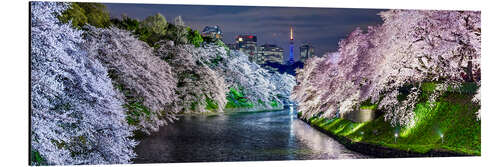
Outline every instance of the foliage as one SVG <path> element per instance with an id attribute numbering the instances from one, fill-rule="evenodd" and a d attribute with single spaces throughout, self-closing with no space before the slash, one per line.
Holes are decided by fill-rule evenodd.
<path id="1" fill-rule="evenodd" d="M 219 107 L 217 103 L 212 99 L 211 99 L 206 96 L 205 95 L 206 105 L 205 109 L 206 109 L 210 111 L 216 111 Z"/>
<path id="2" fill-rule="evenodd" d="M 172 31 L 172 28 L 168 28 L 170 24 L 168 24 L 165 18 L 162 14 L 158 13 L 155 15 L 146 17 L 143 21 L 140 22 L 139 27 L 134 31 L 133 32 L 137 35 L 140 40 L 144 41 L 150 45 L 148 46 L 154 46 L 156 42 L 157 42 L 165 38 L 167 34 L 167 29 Z M 127 21 L 125 17 L 122 21 Z M 133 22 L 128 21 L 132 24 Z M 129 27 L 132 28 L 132 26 Z"/>
<path id="3" fill-rule="evenodd" d="M 177 81 L 170 66 L 159 58 L 153 55 L 153 49 L 143 42 L 133 37 L 130 32 L 113 27 L 109 29 L 101 29 L 93 27 L 88 27 L 89 31 L 85 33 L 85 42 L 84 46 L 90 57 L 100 60 L 108 70 L 114 85 L 125 95 L 128 122 L 135 126 L 140 130 L 146 133 L 157 131 L 159 127 L 173 121 L 178 110 L 174 102 L 177 100 L 175 92 Z"/>
<path id="4" fill-rule="evenodd" d="M 361 102 L 368 100 L 372 103 L 377 105 L 377 109 L 385 112 L 384 118 L 394 126 L 405 126 L 414 124 L 414 111 L 422 90 L 422 82 L 437 82 L 436 89 L 429 95 L 427 100 L 432 103 L 449 87 L 456 87 L 465 82 L 473 82 L 480 87 L 480 70 L 479 61 L 481 48 L 480 43 L 480 12 L 468 11 L 454 11 L 390 10 L 380 13 L 384 21 L 382 25 L 370 27 L 365 31 L 357 29 L 340 42 L 338 52 L 329 54 L 322 58 L 314 58 L 308 61 L 303 70 L 299 70 L 297 78 L 299 85 L 295 88 L 293 97 L 301 104 L 299 110 L 303 112 L 303 116 L 309 118 L 317 113 L 324 112 L 323 117 L 332 117 L 339 112 L 351 112 L 358 109 Z"/>
<path id="5" fill-rule="evenodd" d="M 38 151 L 32 149 L 30 152 L 30 161 L 31 165 L 35 166 L 39 166 L 42 165 L 47 164 L 46 160 L 42 157 Z"/>
<path id="6" fill-rule="evenodd" d="M 121 29 L 127 30 L 131 32 L 136 35 L 139 40 L 146 42 L 149 46 L 153 46 L 156 48 L 158 48 L 157 42 L 164 40 L 168 40 L 172 41 L 176 44 L 186 44 L 190 43 L 198 47 L 203 43 L 203 39 L 198 31 L 185 26 L 181 16 L 176 17 L 173 24 L 168 24 L 163 14 L 158 13 L 153 16 L 149 16 L 142 21 L 136 20 L 123 15 L 121 19 L 114 18 L 110 20 L 115 26 Z"/>
<path id="7" fill-rule="evenodd" d="M 193 31 L 193 30 L 188 27 L 189 28 L 186 28 L 188 32 L 187 40 L 192 44 L 197 47 L 201 46 L 202 42 L 203 44 L 203 39 L 200 33 L 196 30 Z"/>
<path id="8" fill-rule="evenodd" d="M 139 21 L 136 19 L 131 18 L 125 15 L 122 15 L 121 19 L 115 18 L 113 18 L 110 20 L 111 22 L 115 27 L 129 31 L 135 34 L 137 34 L 139 30 L 140 25 L 140 21 Z"/>
<path id="9" fill-rule="evenodd" d="M 110 17 L 105 5 L 97 3 L 71 2 L 71 7 L 64 11 L 58 18 L 64 23 L 68 23 L 70 20 L 73 27 L 81 29 L 84 25 L 88 24 L 93 26 L 102 28 L 109 27 L 111 24 Z"/>
<path id="10" fill-rule="evenodd" d="M 248 100 L 248 97 L 246 97 L 243 91 L 243 89 L 236 89 L 231 87 L 229 92 L 227 93 L 226 97 L 228 101 L 227 105 L 226 103 L 226 108 L 250 108 L 254 106 L 250 100 Z"/>
<path id="11" fill-rule="evenodd" d="M 148 27 L 143 25 L 145 21 L 140 21 L 136 19 L 131 18 L 125 15 L 122 15 L 121 19 L 115 18 L 111 19 L 112 25 L 120 29 L 126 30 L 132 33 L 136 37 L 140 40 L 145 42 L 150 46 L 154 46 L 154 44 L 164 37 L 158 35 L 154 36 L 153 35 L 153 30 L 149 29 Z M 152 17 L 154 16 L 149 16 Z"/>
<path id="12" fill-rule="evenodd" d="M 278 106 L 278 102 L 276 100 L 272 100 L 270 103 L 270 106 L 274 107 L 272 108 L 277 108 Z"/>
<path id="13" fill-rule="evenodd" d="M 148 107 L 144 106 L 141 102 L 137 101 L 133 101 L 131 100 L 130 102 L 124 105 L 124 106 L 127 110 L 127 115 L 126 120 L 127 118 L 127 123 L 134 126 L 138 126 L 141 121 L 141 116 L 142 118 L 145 114 L 146 117 L 151 116 L 151 112 Z"/>
<path id="14" fill-rule="evenodd" d="M 79 47 L 83 41 L 81 37 L 82 32 L 71 28 L 70 24 L 62 24 L 56 17 L 70 5 L 65 3 L 45 2 L 31 2 L 31 103 L 31 152 L 34 156 L 31 165 L 59 165 L 82 164 L 104 164 L 129 163 L 135 156 L 133 149 L 137 143 L 129 138 L 132 134 L 133 128 L 126 124 L 122 106 L 123 100 L 114 89 L 106 71 L 99 61 L 90 57 Z"/>
<path id="15" fill-rule="evenodd" d="M 369 104 L 365 105 L 361 105 L 360 108 L 361 109 L 365 109 L 374 111 L 375 109 L 376 111 L 377 105 L 378 104 Z"/>
<path id="16" fill-rule="evenodd" d="M 229 53 L 229 51 L 230 51 L 228 46 L 226 46 L 224 42 L 219 39 L 217 40 L 213 43 L 216 43 L 214 44 L 220 47 L 224 47 L 227 52 Z"/>
<path id="17" fill-rule="evenodd" d="M 168 24 L 165 18 L 162 14 L 158 13 L 156 15 L 147 17 L 142 21 L 140 26 L 148 30 L 154 34 L 151 35 L 160 36 L 166 35 L 167 29 Z"/>
<path id="18" fill-rule="evenodd" d="M 189 40 L 190 32 L 191 29 L 186 27 L 185 26 L 181 16 L 177 16 L 174 21 L 174 24 L 170 26 L 169 30 L 167 34 L 167 39 L 171 39 L 172 40 L 177 44 L 186 44 L 190 42 Z"/>

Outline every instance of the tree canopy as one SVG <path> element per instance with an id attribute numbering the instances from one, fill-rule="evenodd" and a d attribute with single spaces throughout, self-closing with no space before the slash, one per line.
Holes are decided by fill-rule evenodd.
<path id="1" fill-rule="evenodd" d="M 80 29 L 86 24 L 88 24 L 97 27 L 103 28 L 111 26 L 110 16 L 105 5 L 98 3 L 93 3 L 73 2 L 68 9 L 63 12 L 58 18 L 64 23 L 68 23 L 70 21 L 73 26 Z"/>

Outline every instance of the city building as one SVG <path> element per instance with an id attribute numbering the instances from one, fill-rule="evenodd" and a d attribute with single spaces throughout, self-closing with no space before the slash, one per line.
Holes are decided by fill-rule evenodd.
<path id="1" fill-rule="evenodd" d="M 257 55 L 255 61 L 255 63 L 262 65 L 266 63 L 266 59 L 264 55 L 263 54 L 263 47 L 261 46 L 256 50 L 258 50 Z"/>
<path id="2" fill-rule="evenodd" d="M 303 64 L 308 58 L 310 58 L 314 56 L 314 48 L 311 44 L 307 43 L 305 44 L 304 44 L 299 48 L 300 52 L 300 59 L 299 62 L 300 60 Z"/>
<path id="3" fill-rule="evenodd" d="M 259 53 L 256 61 L 258 64 L 273 63 L 285 64 L 284 53 L 284 49 L 273 44 L 264 44 L 266 45 L 261 45 L 259 48 Z"/>
<path id="4" fill-rule="evenodd" d="M 210 37 L 214 39 L 218 39 L 222 40 L 223 34 L 219 26 L 217 25 L 213 25 L 215 26 L 206 26 L 203 30 L 201 34 L 204 37 Z"/>
<path id="5" fill-rule="evenodd" d="M 254 35 L 238 35 L 236 38 L 236 49 L 241 51 L 247 54 L 249 58 L 250 61 L 256 61 L 258 56 L 257 39 L 258 38 Z"/>
<path id="6" fill-rule="evenodd" d="M 289 59 L 288 63 L 290 64 L 294 64 L 295 60 L 294 62 L 294 56 L 293 49 L 294 51 L 293 35 L 293 29 L 294 28 L 290 27 L 290 52 Z"/>

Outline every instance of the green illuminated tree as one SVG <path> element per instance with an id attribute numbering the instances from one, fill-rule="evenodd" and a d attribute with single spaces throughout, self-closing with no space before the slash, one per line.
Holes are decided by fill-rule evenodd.
<path id="1" fill-rule="evenodd" d="M 81 29 L 85 24 L 89 24 L 93 26 L 102 28 L 109 27 L 111 24 L 109 13 L 105 5 L 98 3 L 84 3 L 76 2 L 70 4 L 72 5 L 59 16 L 59 20 L 63 22 L 63 23 L 67 23 L 71 21 L 73 27 Z"/>
<path id="2" fill-rule="evenodd" d="M 157 13 L 157 14 L 153 16 L 149 16 L 142 22 L 142 26 L 153 33 L 154 35 L 158 35 L 162 36 L 166 34 L 167 26 L 168 24 L 164 16 L 159 13 Z"/>
<path id="3" fill-rule="evenodd" d="M 197 47 L 198 47 L 202 44 L 203 40 L 202 36 L 200 34 L 197 30 L 192 30 L 191 28 L 187 27 L 186 29 L 188 32 L 187 38 L 189 43 L 190 43 L 196 46 Z"/>

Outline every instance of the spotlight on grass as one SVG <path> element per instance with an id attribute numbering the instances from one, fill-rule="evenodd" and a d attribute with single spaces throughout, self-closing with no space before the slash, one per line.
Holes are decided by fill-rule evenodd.
<path id="1" fill-rule="evenodd" d="M 395 144 L 397 141 L 397 137 L 400 135 L 397 133 L 394 134 Z"/>

